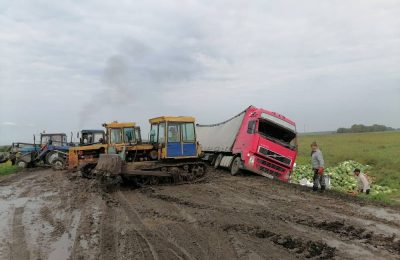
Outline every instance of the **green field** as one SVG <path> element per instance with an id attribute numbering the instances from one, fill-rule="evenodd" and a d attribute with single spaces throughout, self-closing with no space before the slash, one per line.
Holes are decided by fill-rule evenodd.
<path id="1" fill-rule="evenodd" d="M 316 141 L 324 155 L 325 162 L 327 167 L 333 166 L 343 161 L 349 160 L 353 160 L 372 167 L 368 174 L 373 177 L 375 183 L 379 185 L 386 186 L 398 190 L 390 195 L 383 195 L 377 199 L 387 200 L 394 199 L 399 202 L 400 196 L 400 132 L 379 132 L 377 133 L 345 134 L 313 135 L 299 135 L 299 155 L 296 163 L 301 164 L 310 164 L 310 145 L 312 141 Z"/>
<path id="2" fill-rule="evenodd" d="M 0 179 L 3 176 L 13 173 L 17 172 L 22 169 L 17 166 L 13 165 L 11 165 L 11 161 L 8 161 L 8 162 L 0 164 Z"/>

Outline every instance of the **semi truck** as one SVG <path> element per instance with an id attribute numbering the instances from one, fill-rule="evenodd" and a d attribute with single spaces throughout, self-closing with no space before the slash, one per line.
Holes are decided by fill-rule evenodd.
<path id="1" fill-rule="evenodd" d="M 236 175 L 241 171 L 246 170 L 272 179 L 275 178 L 285 182 L 289 180 L 297 154 L 297 139 L 296 124 L 288 118 L 280 114 L 264 109 L 250 106 L 237 115 L 221 123 L 205 125 L 199 124 L 196 125 L 196 135 L 204 153 L 204 159 L 210 161 L 214 168 L 224 167 L 230 169 L 231 175 Z"/>

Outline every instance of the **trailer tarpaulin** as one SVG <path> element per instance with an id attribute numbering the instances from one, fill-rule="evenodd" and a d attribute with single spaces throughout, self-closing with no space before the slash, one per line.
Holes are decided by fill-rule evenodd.
<path id="1" fill-rule="evenodd" d="M 233 146 L 237 135 L 240 129 L 244 116 L 246 113 L 247 109 L 236 116 L 226 121 L 217 124 L 207 125 L 196 125 L 196 129 L 197 139 L 202 147 L 202 150 L 206 152 L 231 152 Z"/>

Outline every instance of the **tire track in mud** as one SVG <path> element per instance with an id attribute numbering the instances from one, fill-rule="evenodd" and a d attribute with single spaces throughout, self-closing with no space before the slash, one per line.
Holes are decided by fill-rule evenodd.
<path id="1" fill-rule="evenodd" d="M 300 257 L 326 259 L 331 259 L 335 257 L 336 249 L 327 245 L 326 243 L 318 241 L 306 240 L 305 242 L 303 239 L 289 235 L 284 235 L 277 233 L 271 231 L 257 226 L 253 226 L 241 224 L 230 224 L 222 226 L 222 229 L 228 233 L 232 231 L 248 235 L 262 239 L 266 239 L 272 242 L 276 245 L 284 248 L 288 250 L 296 255 Z"/>
<path id="2" fill-rule="evenodd" d="M 29 259 L 29 250 L 28 252 L 25 236 L 25 230 L 24 226 L 22 222 L 22 218 L 24 211 L 24 207 L 20 207 L 15 209 L 13 218 L 12 231 L 12 240 L 10 254 L 10 259 L 17 259 L 15 260 L 24 259 Z"/>
<path id="3" fill-rule="evenodd" d="M 303 231 L 298 230 L 293 233 L 300 237 L 308 237 L 307 233 L 315 234 L 316 236 L 329 241 L 329 236 L 334 235 L 338 240 L 346 243 L 350 243 L 357 247 L 364 245 L 370 248 L 381 248 L 389 253 L 396 254 L 400 253 L 400 241 L 395 235 L 391 236 L 376 234 L 372 231 L 362 227 L 358 224 L 352 223 L 347 220 L 338 218 L 333 219 L 325 214 L 321 215 L 317 221 L 311 214 L 306 213 L 299 215 L 295 213 L 279 207 L 279 203 L 274 207 L 278 207 L 278 210 L 272 210 L 265 205 L 258 205 L 267 210 L 253 212 L 254 214 L 262 219 L 271 221 L 269 225 L 274 229 L 272 225 L 279 225 L 286 228 L 286 230 L 290 230 L 290 223 L 308 227 Z M 245 213 L 243 211 L 237 212 L 233 209 L 228 209 L 224 207 L 211 206 L 169 195 L 156 193 L 154 189 L 148 189 L 140 192 L 150 198 L 157 199 L 193 209 L 212 210 L 228 213 L 239 214 Z M 233 187 L 225 187 L 221 189 L 227 191 L 224 196 L 228 196 L 233 201 L 239 201 L 239 196 L 245 196 L 249 199 L 254 198 L 248 193 L 237 195 Z M 208 220 L 198 221 L 203 226 L 208 226 L 212 228 L 218 228 L 218 224 L 213 221 Z M 273 236 L 278 238 L 277 242 L 283 237 Z M 241 209 L 247 209 L 243 204 Z M 310 244 L 312 248 L 316 245 Z M 289 238 L 289 242 L 294 239 Z M 233 196 L 229 196 L 232 192 Z M 171 222 L 174 219 L 170 218 Z M 239 256 L 241 254 L 239 249 Z"/>
<path id="4" fill-rule="evenodd" d="M 270 238 L 274 246 L 279 246 L 290 251 L 290 254 L 294 252 L 298 255 L 309 258 L 315 257 L 329 259 L 334 257 L 335 249 L 322 242 L 315 242 L 308 239 L 305 243 L 299 238 L 294 238 L 289 235 L 283 235 L 279 233 L 273 233 L 259 227 L 252 227 L 244 225 L 228 224 L 223 225 L 219 224 L 217 218 L 215 221 L 209 220 L 203 220 L 198 222 L 203 228 L 207 227 L 214 230 L 220 230 L 227 233 L 226 238 L 230 241 L 232 248 L 236 253 L 236 258 L 241 258 L 247 256 L 251 253 L 253 257 L 261 257 L 255 251 L 251 251 L 247 248 L 243 247 L 242 243 L 232 234 L 232 230 L 242 234 L 251 235 L 257 238 Z M 140 192 L 150 198 L 156 199 L 197 210 L 211 209 L 217 212 L 222 212 L 227 213 L 228 211 L 233 214 L 238 213 L 233 208 L 233 210 L 222 207 L 210 206 L 193 202 L 169 195 L 155 193 L 153 189 Z"/>
<path id="5" fill-rule="evenodd" d="M 362 227 L 359 227 L 359 224 L 351 223 L 347 224 L 348 220 L 337 218 L 334 220 L 328 220 L 323 218 L 326 216 L 321 216 L 323 220 L 316 220 L 309 214 L 305 213 L 305 216 L 296 216 L 287 213 L 282 210 L 274 212 L 267 210 L 270 208 L 263 205 L 257 205 L 267 209 L 265 212 L 255 214 L 268 218 L 267 219 L 273 218 L 285 222 L 289 222 L 309 227 L 315 230 L 320 230 L 329 231 L 337 235 L 342 240 L 346 240 L 350 239 L 354 242 L 362 244 L 366 244 L 383 248 L 392 253 L 400 253 L 400 240 L 396 235 L 388 236 L 380 234 L 376 234 L 372 231 Z M 261 196 L 271 199 L 269 196 L 271 191 L 267 190 L 259 190 L 255 191 L 254 186 L 250 186 L 246 184 L 240 183 L 240 185 L 246 187 L 247 192 L 242 192 L 239 196 L 235 193 L 235 189 L 233 186 L 223 185 L 220 189 L 232 192 L 236 196 L 240 197 L 245 196 L 249 199 L 254 199 L 255 194 L 257 198 Z M 370 215 L 360 214 L 346 210 L 346 214 L 358 216 L 361 219 L 365 219 L 388 225 L 394 227 L 399 227 L 400 223 L 396 223 L 385 219 L 381 219 Z M 336 203 L 322 203 L 324 205 L 330 205 L 326 208 L 335 212 L 342 213 L 344 209 L 334 204 Z M 319 199 L 330 201 L 339 201 L 331 196 L 327 197 L 314 194 L 309 194 Z M 275 204 L 279 209 L 283 208 L 282 204 L 276 202 L 276 195 L 269 203 Z M 289 204 L 295 204 L 299 202 L 297 201 L 288 200 Z M 304 191 L 296 189 L 296 193 L 304 194 Z M 352 206 L 347 202 L 341 202 L 350 207 Z M 288 201 L 285 197 L 282 201 Z"/>
<path id="6" fill-rule="evenodd" d="M 81 220 L 77 229 L 76 238 L 73 245 L 71 252 L 72 259 L 100 259 L 100 253 L 99 251 L 101 231 L 101 214 L 99 209 L 100 207 L 96 201 L 89 201 L 82 205 L 81 209 Z"/>
<path id="7" fill-rule="evenodd" d="M 142 202 L 142 206 L 137 211 L 149 221 L 149 225 L 162 223 L 157 230 L 161 237 L 166 237 L 172 243 L 182 247 L 197 259 L 237 259 L 234 247 L 224 231 L 217 229 L 212 221 L 210 221 L 208 216 L 210 212 L 217 213 L 214 207 L 199 203 L 194 203 L 185 199 L 181 199 L 173 196 L 155 193 L 154 188 L 148 188 L 139 191 L 136 196 L 139 195 L 138 200 Z M 199 187 L 194 187 L 189 185 L 196 190 Z"/>
<path id="8" fill-rule="evenodd" d="M 346 224 L 344 220 L 340 221 L 337 220 L 331 221 L 326 220 L 322 221 L 316 221 L 311 218 L 307 219 L 302 219 L 294 220 L 295 223 L 314 228 L 331 232 L 343 239 L 343 237 L 352 241 L 356 241 L 362 244 L 368 244 L 377 247 L 383 248 L 392 253 L 400 254 L 400 241 L 395 235 L 389 236 L 380 235 L 361 227 L 356 227 L 350 224 Z"/>
<path id="9" fill-rule="evenodd" d="M 117 236 L 116 231 L 117 229 L 115 225 L 116 221 L 116 208 L 106 204 L 104 206 L 102 219 L 101 220 L 101 226 L 100 249 L 100 259 L 106 260 L 115 258 L 117 255 Z"/>
<path id="10" fill-rule="evenodd" d="M 152 230 L 149 230 L 144 224 L 137 210 L 134 209 L 130 204 L 128 200 L 125 196 L 122 191 L 117 191 L 116 195 L 119 199 L 120 204 L 133 225 L 135 226 L 134 228 L 137 233 L 142 240 L 145 241 L 152 254 L 153 259 L 195 259 L 195 257 L 193 257 L 183 248 L 169 239 L 164 237 L 160 237 L 159 234 Z M 157 251 L 153 244 L 160 247 L 158 251 Z M 140 245 L 144 245 L 142 241 Z"/>

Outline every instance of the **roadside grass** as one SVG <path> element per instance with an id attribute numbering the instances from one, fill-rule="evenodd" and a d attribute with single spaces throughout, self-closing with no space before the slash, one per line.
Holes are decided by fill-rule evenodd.
<path id="1" fill-rule="evenodd" d="M 374 196 L 370 196 L 370 198 L 389 203 L 395 201 L 400 203 L 400 132 L 379 132 L 375 133 L 345 134 L 313 135 L 299 135 L 299 152 L 297 160 L 297 164 L 310 164 L 310 146 L 311 142 L 316 141 L 324 155 L 326 167 L 333 166 L 343 161 L 352 160 L 359 162 L 363 164 L 372 166 L 372 169 L 368 172 L 368 176 L 372 176 L 373 182 L 379 185 L 386 186 L 397 190 L 389 194 L 379 194 Z"/>
<path id="2" fill-rule="evenodd" d="M 0 176 L 3 176 L 18 172 L 19 170 L 20 172 L 21 168 L 17 166 L 13 165 L 11 165 L 11 161 L 7 161 L 7 162 L 0 164 Z"/>

